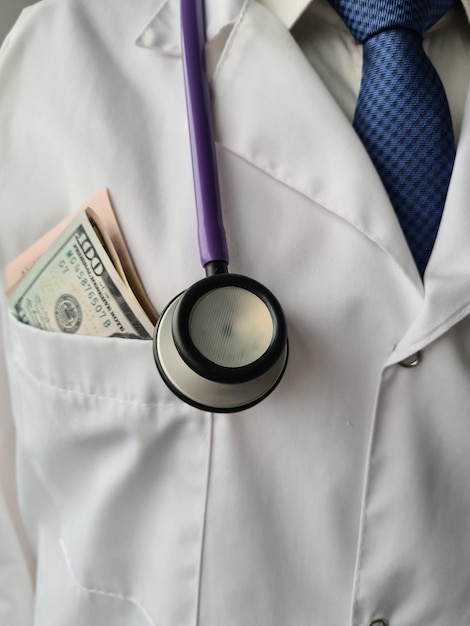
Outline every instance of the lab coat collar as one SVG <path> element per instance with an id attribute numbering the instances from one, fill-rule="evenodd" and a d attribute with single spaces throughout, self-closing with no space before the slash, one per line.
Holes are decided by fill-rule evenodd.
<path id="1" fill-rule="evenodd" d="M 180 0 L 164 0 L 156 14 L 137 39 L 136 43 L 139 47 L 157 49 L 162 53 L 171 56 L 181 56 L 180 33 Z M 210 0 L 206 0 L 205 4 L 206 10 L 207 34 L 207 41 L 212 40 L 226 26 L 235 24 L 243 11 L 245 6 L 254 0 Z M 469 19 L 470 19 L 470 0 L 462 0 Z M 290 14 L 290 22 L 294 21 Z"/>

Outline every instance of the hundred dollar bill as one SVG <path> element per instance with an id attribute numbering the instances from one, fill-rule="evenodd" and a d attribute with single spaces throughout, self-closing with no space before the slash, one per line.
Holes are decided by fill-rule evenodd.
<path id="1" fill-rule="evenodd" d="M 79 213 L 84 211 L 93 216 L 95 230 L 99 232 L 100 239 L 111 258 L 114 266 L 126 285 L 131 289 L 152 323 L 156 323 L 158 316 L 142 284 L 134 266 L 111 202 L 109 192 L 106 188 L 99 191 L 77 210 L 72 213 L 37 240 L 7 265 L 4 269 L 4 276 L 7 289 L 6 294 L 8 298 L 18 286 L 44 252 L 49 248 L 60 233 Z"/>
<path id="2" fill-rule="evenodd" d="M 10 310 L 22 322 L 44 330 L 97 336 L 124 337 L 146 339 L 152 336 L 154 326 L 129 287 L 123 280 L 116 269 L 103 238 L 94 224 L 93 211 L 82 211 L 67 226 L 33 266 L 10 296 L 9 301 Z"/>

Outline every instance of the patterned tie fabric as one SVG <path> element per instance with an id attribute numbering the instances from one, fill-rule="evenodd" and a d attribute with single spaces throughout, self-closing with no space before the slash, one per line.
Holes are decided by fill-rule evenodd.
<path id="1" fill-rule="evenodd" d="M 436 237 L 444 206 L 455 157 L 455 150 L 450 111 L 442 83 L 422 47 L 424 32 L 431 26 L 454 4 L 454 0 L 329 0 L 348 27 L 357 42 L 363 45 L 363 68 L 361 85 L 353 124 L 368 152 L 383 182 L 396 213 L 421 276 L 423 276 Z"/>

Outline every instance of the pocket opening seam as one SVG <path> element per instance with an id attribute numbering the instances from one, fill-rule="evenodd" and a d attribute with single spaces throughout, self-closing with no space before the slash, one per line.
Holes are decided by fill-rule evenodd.
<path id="1" fill-rule="evenodd" d="M 178 405 L 180 401 L 175 398 L 174 402 L 171 398 L 167 401 L 151 402 L 145 402 L 128 400 L 110 395 L 103 395 L 71 388 L 62 387 L 53 383 L 44 381 L 40 379 L 24 367 L 16 357 L 14 361 L 18 369 L 26 376 L 36 384 L 60 393 L 72 395 L 102 401 L 109 401 L 121 404 L 135 407 L 148 408 L 169 407 Z"/>

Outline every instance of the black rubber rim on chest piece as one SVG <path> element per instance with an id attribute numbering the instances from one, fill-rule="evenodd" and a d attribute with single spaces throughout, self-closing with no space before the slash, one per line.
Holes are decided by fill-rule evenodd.
<path id="1" fill-rule="evenodd" d="M 173 339 L 177 350 L 184 362 L 195 372 L 206 379 L 216 382 L 237 384 L 246 382 L 257 378 L 266 373 L 281 356 L 286 347 L 287 337 L 287 328 L 285 319 L 281 306 L 275 297 L 265 286 L 253 279 L 242 275 L 226 273 L 207 277 L 194 284 L 186 291 L 176 307 L 172 322 Z M 196 305 L 206 294 L 227 287 L 236 287 L 249 291 L 260 299 L 266 306 L 271 316 L 273 327 L 272 340 L 266 351 L 256 360 L 244 366 L 238 367 L 227 367 L 216 364 L 202 354 L 193 343 L 190 332 L 190 325 L 191 315 Z"/>

